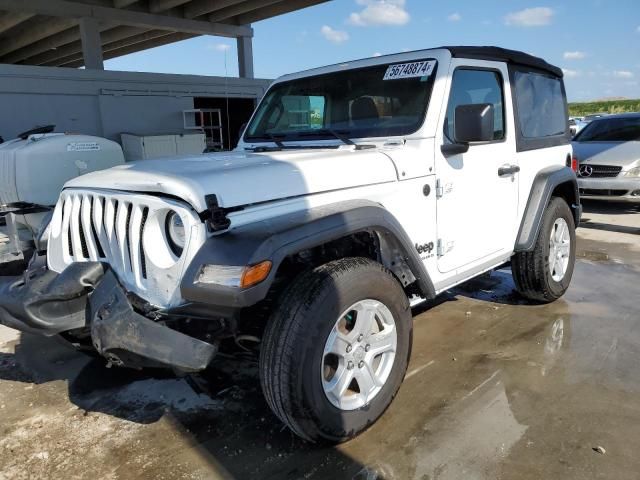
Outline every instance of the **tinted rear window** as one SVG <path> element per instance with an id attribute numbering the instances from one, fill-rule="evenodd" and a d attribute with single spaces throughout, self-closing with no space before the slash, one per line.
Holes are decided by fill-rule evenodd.
<path id="1" fill-rule="evenodd" d="M 529 139 L 565 135 L 567 120 L 565 109 L 565 104 L 561 79 L 537 73 L 516 71 L 514 76 L 515 82 L 515 92 L 518 120 L 522 136 Z"/>
<path id="2" fill-rule="evenodd" d="M 640 117 L 632 117 L 628 118 L 607 118 L 593 121 L 588 125 L 576 136 L 575 141 L 582 142 L 609 141 L 619 142 L 630 141 L 640 141 Z"/>

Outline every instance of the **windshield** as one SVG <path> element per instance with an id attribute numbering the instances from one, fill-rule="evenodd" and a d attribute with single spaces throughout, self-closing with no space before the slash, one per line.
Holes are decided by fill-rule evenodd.
<path id="1" fill-rule="evenodd" d="M 435 76 L 436 60 L 423 60 L 404 64 L 387 64 L 303 78 L 274 85 L 264 98 L 246 131 L 245 141 L 277 141 L 319 139 L 354 138 L 406 135 L 417 131 L 423 123 Z"/>
<path id="2" fill-rule="evenodd" d="M 587 125 L 575 138 L 574 140 L 578 142 L 589 142 L 606 141 L 613 142 L 640 141 L 640 117 L 630 117 L 626 118 L 607 118 L 596 120 Z"/>

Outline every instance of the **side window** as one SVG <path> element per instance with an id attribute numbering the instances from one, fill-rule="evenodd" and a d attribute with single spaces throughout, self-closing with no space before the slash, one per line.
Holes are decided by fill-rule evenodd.
<path id="1" fill-rule="evenodd" d="M 455 136 L 454 125 L 455 108 L 460 105 L 489 103 L 493 105 L 494 111 L 494 140 L 502 140 L 505 135 L 503 105 L 504 105 L 503 84 L 501 75 L 495 71 L 459 68 L 454 71 L 444 127 L 444 134 L 453 143 Z"/>
<path id="2" fill-rule="evenodd" d="M 517 108 L 517 118 L 522 136 L 526 138 L 537 138 L 564 135 L 567 127 L 567 120 L 565 114 L 565 108 L 564 97 L 561 79 L 537 73 L 516 71 L 514 75 L 515 85 L 515 96 Z"/>

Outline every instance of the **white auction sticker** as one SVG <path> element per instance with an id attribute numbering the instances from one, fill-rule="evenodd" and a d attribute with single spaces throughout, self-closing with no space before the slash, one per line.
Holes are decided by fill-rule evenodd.
<path id="1" fill-rule="evenodd" d="M 383 80 L 391 80 L 407 78 L 424 77 L 428 77 L 433 71 L 436 64 L 436 60 L 429 60 L 427 61 L 420 61 L 402 64 L 390 65 L 386 71 Z"/>
<path id="2" fill-rule="evenodd" d="M 72 151 L 80 152 L 89 151 L 99 151 L 101 148 L 99 143 L 95 142 L 73 142 L 67 144 L 67 151 L 71 152 Z"/>

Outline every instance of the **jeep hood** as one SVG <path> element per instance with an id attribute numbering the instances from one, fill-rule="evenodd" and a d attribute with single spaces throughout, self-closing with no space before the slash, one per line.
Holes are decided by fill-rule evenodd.
<path id="1" fill-rule="evenodd" d="M 340 147 L 336 149 L 291 150 L 259 153 L 237 151 L 132 162 L 106 170 L 91 173 L 69 181 L 64 188 L 103 189 L 164 194 L 183 199 L 189 203 L 198 211 L 203 211 L 207 208 L 205 195 L 215 194 L 221 206 L 226 208 L 243 205 L 398 180 L 396 170 L 390 158 L 376 149 L 356 150 L 352 147 Z"/>

